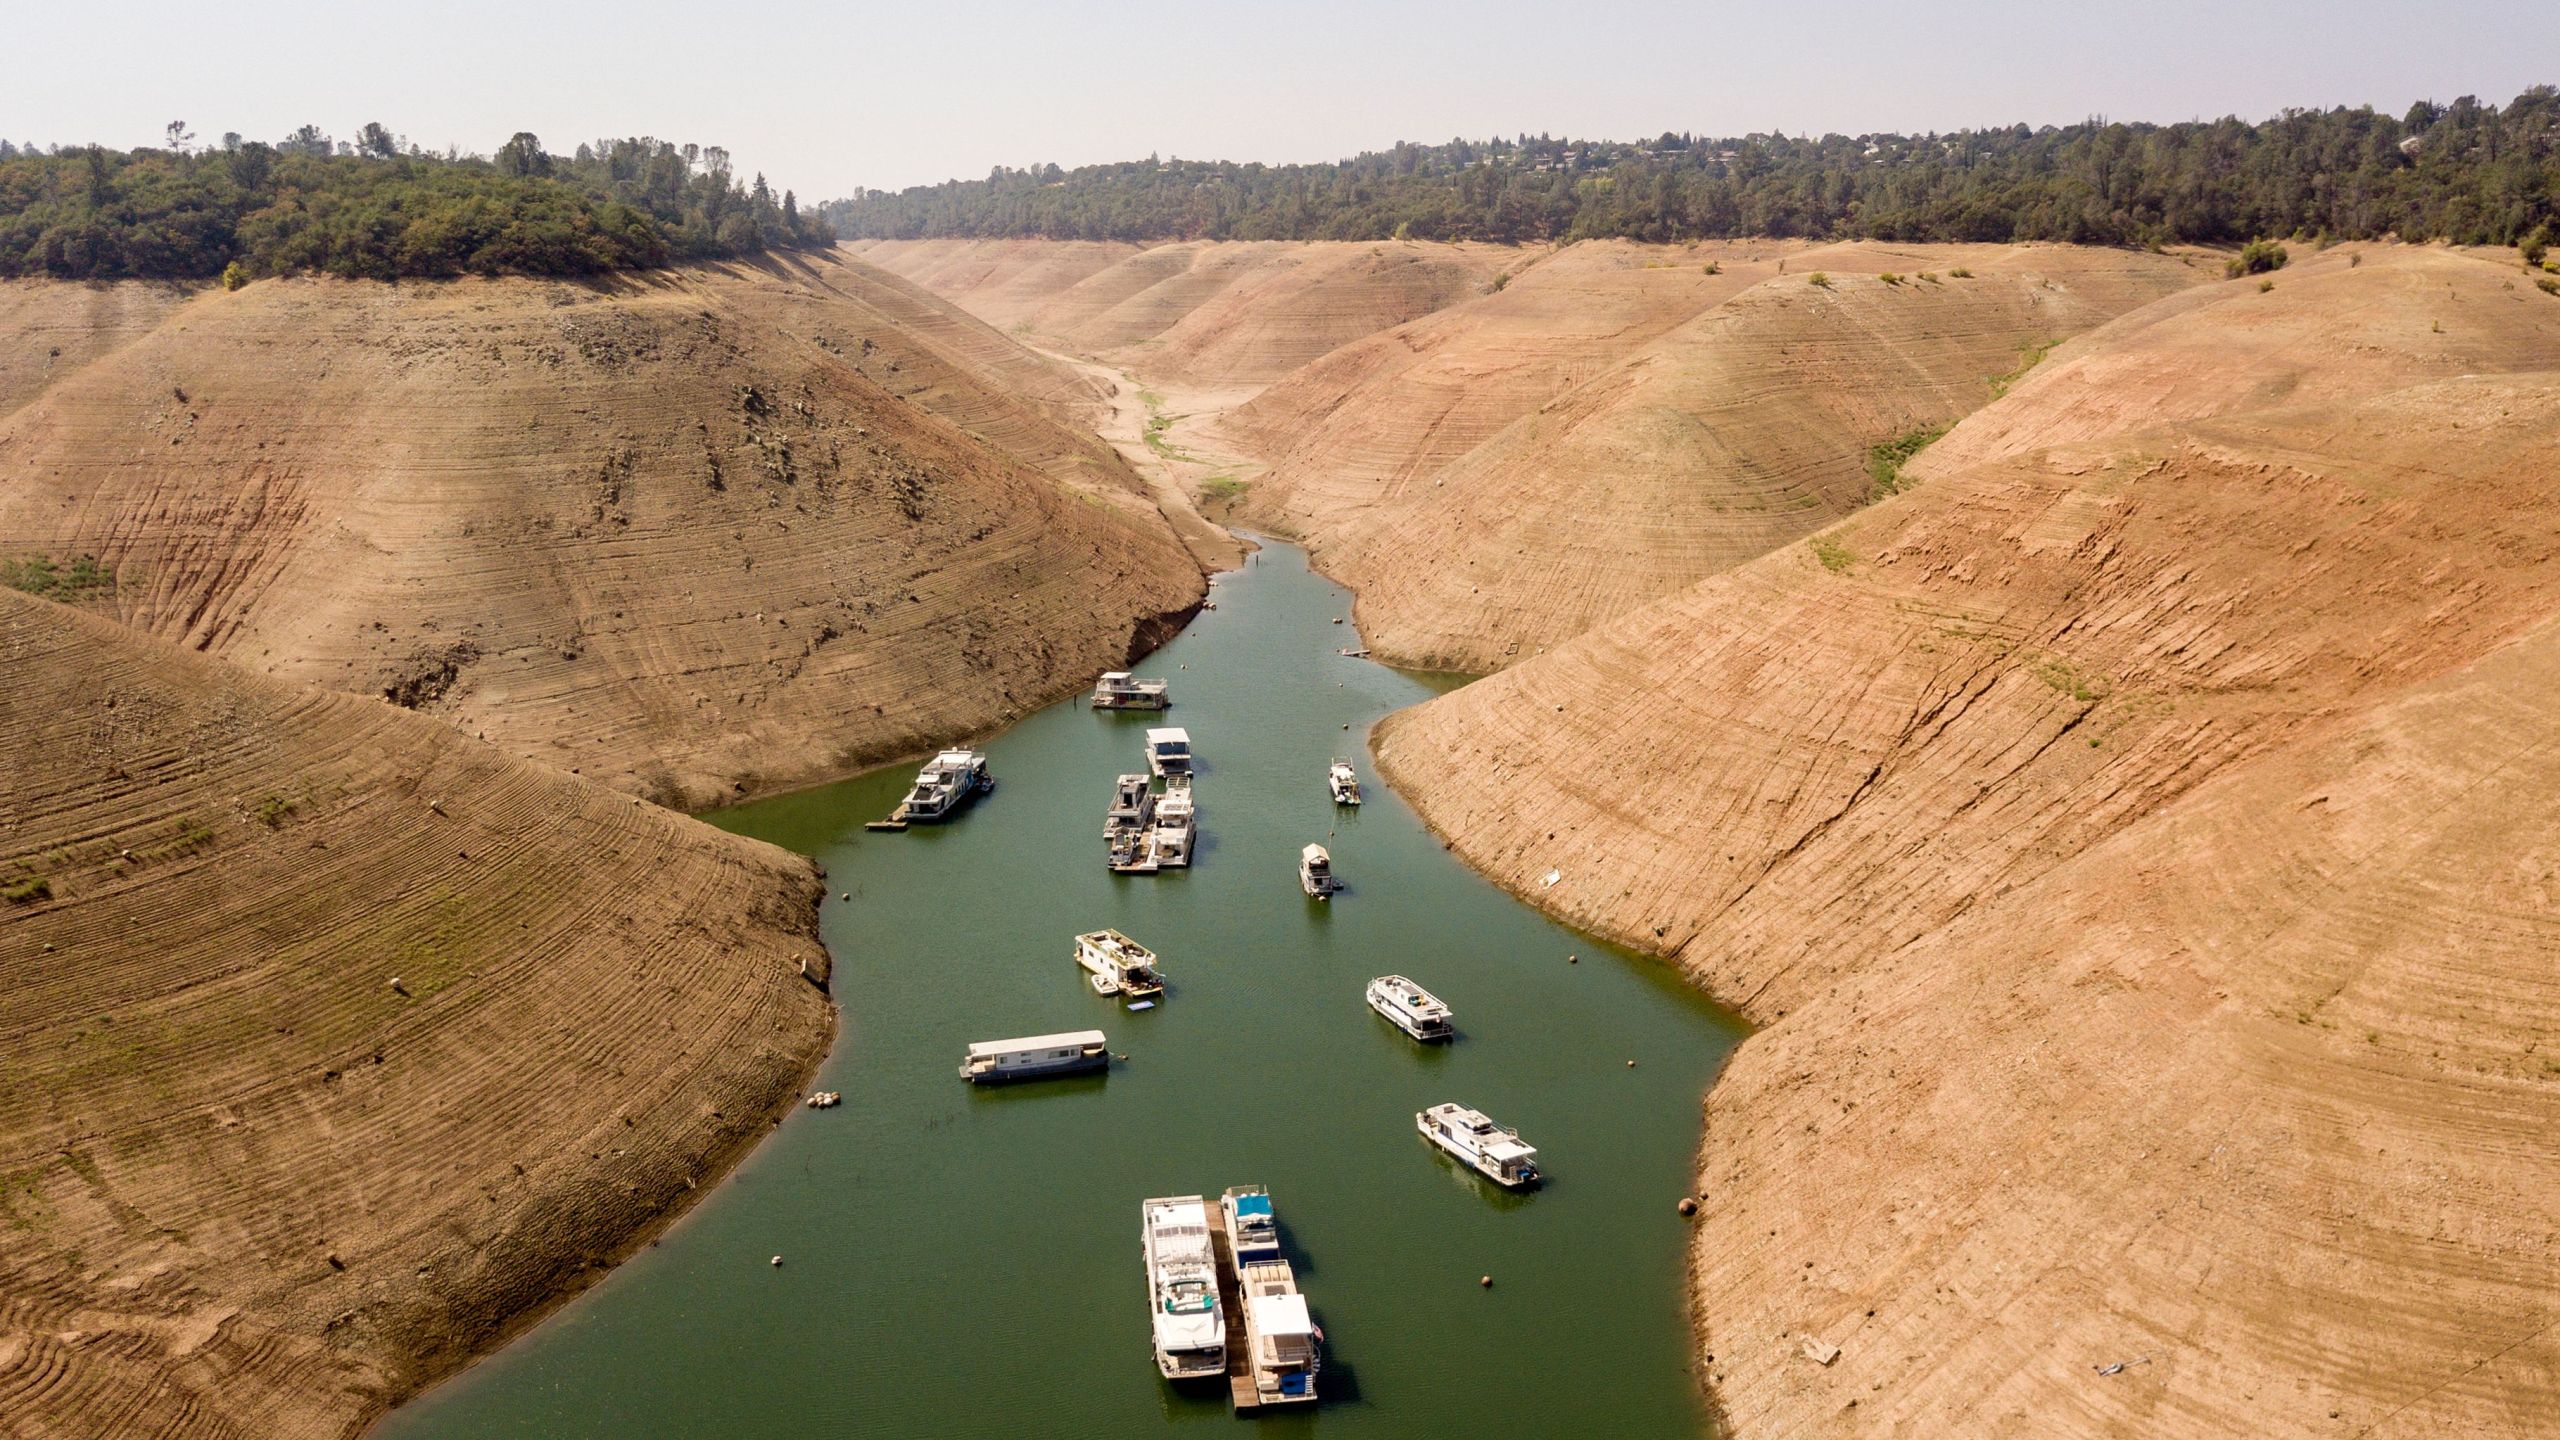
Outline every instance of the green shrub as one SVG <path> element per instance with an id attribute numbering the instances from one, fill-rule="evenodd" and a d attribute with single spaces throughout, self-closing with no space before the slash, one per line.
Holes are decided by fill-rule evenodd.
<path id="1" fill-rule="evenodd" d="M 2547 222 L 2537 225 L 2517 242 L 2521 258 L 2526 267 L 2535 268 L 2544 264 L 2549 242 L 2549 226 Z"/>
<path id="2" fill-rule="evenodd" d="M 2266 293 L 2275 288 L 2275 282 L 2271 279 L 2261 279 L 2257 287 L 2259 293 Z"/>
<path id="3" fill-rule="evenodd" d="M 1880 272 L 1879 279 L 1888 286 L 1899 286 L 1903 280 L 1903 276 L 1896 272 Z"/>
<path id="4" fill-rule="evenodd" d="M 1719 261 L 1710 260 L 1702 267 L 1704 275 L 1713 276 L 1721 274 L 1721 267 Z"/>
<path id="5" fill-rule="evenodd" d="M 113 591 L 114 579 L 93 554 L 75 557 L 66 568 L 45 555 L 0 562 L 0 585 L 63 603 L 74 603 Z"/>
<path id="6" fill-rule="evenodd" d="M 2547 294 L 2560 296 L 2560 281 L 2546 276 L 2537 278 L 2536 283 L 2538 289 Z"/>
<path id="7" fill-rule="evenodd" d="M 1941 423 L 1917 428 L 1893 439 L 1871 446 L 1867 453 L 1867 468 L 1872 483 L 1866 499 L 1871 502 L 1896 494 L 1909 486 L 1901 474 L 1906 464 L 1928 445 L 1946 433 L 1949 424 Z"/>
<path id="8" fill-rule="evenodd" d="M 220 282 L 225 291 L 235 292 L 249 283 L 249 274 L 237 260 L 226 262 L 220 278 Z"/>
<path id="9" fill-rule="evenodd" d="M 1973 273 L 1968 267 L 1958 266 L 1950 269 L 1948 273 L 1951 278 L 1958 279 L 1969 279 L 1974 278 Z"/>
<path id="10" fill-rule="evenodd" d="M 1808 276 L 1808 283 L 1819 288 L 1832 289 L 1832 283 L 1826 272 L 1815 271 Z"/>
<path id="11" fill-rule="evenodd" d="M 1836 574 L 1846 572 L 1854 563 L 1854 555 L 1844 546 L 1827 536 L 1816 536 L 1809 543 L 1812 553 L 1827 571 Z"/>
<path id="12" fill-rule="evenodd" d="M 2226 264 L 2226 275 L 2234 278 L 2265 273 L 2283 268 L 2288 262 L 2289 256 L 2284 246 L 2268 240 L 2251 240 Z"/>
<path id="13" fill-rule="evenodd" d="M 0 883 L 0 899 L 12 904 L 31 904 L 51 898 L 52 893 L 48 880 L 39 876 L 26 876 Z"/>

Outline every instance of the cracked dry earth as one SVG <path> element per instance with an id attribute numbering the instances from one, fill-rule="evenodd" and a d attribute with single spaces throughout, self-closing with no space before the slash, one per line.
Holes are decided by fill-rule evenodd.
<path id="1" fill-rule="evenodd" d="M 2306 259 L 2263 294 L 2246 281 L 2172 298 L 2094 333 L 1942 441 L 1908 493 L 1386 724 L 1379 761 L 1471 862 L 1572 920 L 1662 953 L 1762 1024 L 1708 1096 L 1693 1276 L 1702 1370 L 1737 1435 L 2538 1436 L 2560 1406 L 2560 867 L 2560 310 L 2488 259 L 2375 246 Z"/>
<path id="2" fill-rule="evenodd" d="M 387 704 L 263 678 L 76 611 L 0 589 L 0 1104 L 0 1434 L 22 1440 L 104 1436 L 329 1437 L 344 1435 L 581 1287 L 710 1185 L 793 1101 L 833 1030 L 809 862 L 498 750 Z"/>

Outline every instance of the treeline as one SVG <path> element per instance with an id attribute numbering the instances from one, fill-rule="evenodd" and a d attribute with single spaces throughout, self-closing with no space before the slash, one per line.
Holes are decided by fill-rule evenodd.
<path id="1" fill-rule="evenodd" d="M 2560 183 L 2560 100 L 2551 86 L 2535 86 L 2503 108 L 2466 97 L 2445 106 L 2422 102 L 2397 119 L 2366 108 L 2290 112 L 2256 125 L 2235 119 L 2163 125 L 2104 122 L 1938 134 L 1706 139 L 1678 133 L 1635 144 L 1533 138 L 1400 146 L 1335 163 L 1275 166 L 1156 159 L 1063 171 L 1053 165 L 896 192 L 864 191 L 820 211 L 847 238 L 1002 237 L 1145 241 L 1165 239 L 1416 239 L 1536 242 L 1612 237 L 1657 241 L 1746 236 L 1997 242 L 2044 240 L 2102 244 L 2233 243 L 2260 236 L 2443 239 L 2469 244 L 2512 244 L 2551 220 Z"/>
<path id="2" fill-rule="evenodd" d="M 163 148 L 122 151 L 93 146 L 40 149 L 0 140 L 0 277 L 246 279 L 305 271 L 376 280 L 480 274 L 582 274 L 831 244 L 833 234 L 787 190 L 777 199 L 761 174 L 741 185 L 725 151 L 641 137 L 606 139 L 554 156 L 530 133 L 517 133 L 493 157 L 421 151 L 373 123 L 345 142 L 307 125 L 274 145 L 230 134 L 202 149 L 179 122 Z"/>

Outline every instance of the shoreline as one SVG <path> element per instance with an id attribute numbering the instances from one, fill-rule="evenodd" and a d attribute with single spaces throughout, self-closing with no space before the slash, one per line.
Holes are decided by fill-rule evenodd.
<path id="1" fill-rule="evenodd" d="M 833 1057 L 844 1032 L 842 1009 L 830 988 L 824 988 L 828 1024 L 824 1044 L 795 1072 L 780 1109 L 742 1133 L 738 1141 L 706 1162 L 681 1206 L 660 1209 L 631 1231 L 626 1242 L 608 1253 L 601 1264 L 579 1268 L 533 1303 L 511 1314 L 505 1325 L 455 1365 L 361 1413 L 342 1434 L 354 1440 L 373 1435 L 389 1416 L 486 1364 L 559 1315 L 563 1310 L 615 1279 L 632 1259 L 660 1242 L 697 1214 L 704 1202 L 760 1151 L 803 1101 L 817 1075 Z M 824 950 L 824 943 L 817 933 L 814 901 L 810 938 Z"/>

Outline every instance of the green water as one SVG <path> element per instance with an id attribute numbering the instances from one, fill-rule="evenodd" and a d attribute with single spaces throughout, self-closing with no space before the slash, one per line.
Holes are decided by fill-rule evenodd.
<path id="1" fill-rule="evenodd" d="M 715 821 L 820 858 L 831 873 L 824 921 L 844 1030 L 818 1084 L 846 1097 L 832 1112 L 800 1111 L 666 1237 L 517 1344 L 389 1418 L 379 1436 L 1116 1437 L 1235 1424 L 1349 1436 L 1698 1436 L 1705 1426 L 1688 1363 L 1680 1218 L 1703 1091 L 1740 1031 L 1666 971 L 1550 923 L 1457 864 L 1373 774 L 1363 742 L 1370 723 L 1439 686 L 1333 653 L 1353 643 L 1347 595 L 1275 544 L 1216 587 L 1217 604 L 1141 670 L 1173 681 L 1170 716 L 1101 715 L 1072 703 L 1037 714 L 988 746 L 999 787 L 953 825 L 875 836 L 860 829 L 903 790 L 904 770 L 743 807 Z M 1235 1420 L 1221 1393 L 1176 1393 L 1152 1367 L 1137 1231 L 1142 1197 L 1268 1185 L 1303 1286 L 1328 1339 L 1317 1409 Z M 1116 773 L 1140 768 L 1141 730 L 1163 722 L 1186 726 L 1200 758 L 1198 863 L 1188 872 L 1122 877 L 1104 869 L 1101 821 Z M 1130 1058 L 1107 1075 L 979 1091 L 954 1075 L 969 1040 L 1094 1027 Z M 1482 1108 L 1538 1146 L 1551 1183 L 1527 1197 L 1495 1191 L 1416 1135 L 1413 1112 L 1450 1098 Z M 1069 958 L 1075 932 L 1117 926 L 1162 954 L 1171 989 L 1155 1011 L 1131 1014 L 1088 991 Z M 1455 1007 L 1455 1045 L 1420 1048 L 1365 1008 L 1365 981 L 1392 970 L 1412 975 Z M 1300 894 L 1295 856 L 1308 841 L 1328 842 L 1349 891 L 1326 906 Z M 1337 813 L 1322 785 L 1331 755 L 1354 757 L 1369 803 Z"/>

